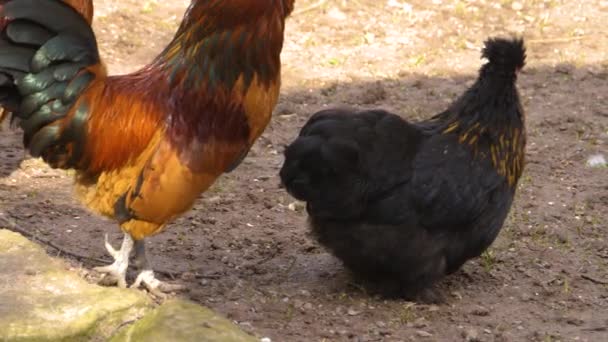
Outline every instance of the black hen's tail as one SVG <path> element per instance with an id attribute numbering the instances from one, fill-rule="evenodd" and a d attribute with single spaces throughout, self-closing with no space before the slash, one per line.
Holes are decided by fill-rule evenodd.
<path id="1" fill-rule="evenodd" d="M 525 66 L 526 52 L 523 39 L 519 38 L 508 39 L 504 38 L 488 38 L 485 43 L 481 56 L 489 61 L 480 68 L 476 82 L 447 109 L 421 125 L 435 129 L 438 123 L 441 131 L 456 120 L 461 128 L 477 124 L 488 125 L 490 121 L 502 122 L 491 126 L 500 127 L 506 122 L 512 119 L 519 120 L 523 111 L 516 86 L 517 74 Z"/>
<path id="2" fill-rule="evenodd" d="M 487 58 L 489 62 L 485 67 L 492 68 L 494 72 L 500 72 L 506 74 L 512 74 L 523 68 L 525 64 L 526 52 L 523 39 L 519 38 L 510 39 L 500 38 L 491 38 L 485 41 L 485 46 L 482 52 L 482 57 Z"/>
<path id="3" fill-rule="evenodd" d="M 85 118 L 79 113 L 72 112 L 72 107 L 82 93 L 96 77 L 96 71 L 88 68 L 100 62 L 95 35 L 86 19 L 73 8 L 59 0 L 10 0 L 0 6 L 1 29 L 0 42 L 0 107 L 12 112 L 13 117 L 19 118 L 19 124 L 24 131 L 24 143 L 34 157 L 43 156 L 53 150 L 53 155 L 60 155 L 76 149 L 77 138 L 84 130 Z"/>

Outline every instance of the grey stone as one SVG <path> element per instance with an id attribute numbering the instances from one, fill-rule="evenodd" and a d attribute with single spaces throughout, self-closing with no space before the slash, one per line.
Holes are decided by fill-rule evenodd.
<path id="1" fill-rule="evenodd" d="M 19 234 L 6 230 L 0 230 L 0 341 L 60 341 L 64 340 L 77 341 L 104 340 L 116 333 L 117 327 L 126 322 L 136 320 L 153 308 L 150 299 L 143 293 L 138 291 L 98 286 L 87 282 L 74 272 L 67 271 L 69 267 L 62 261 L 48 256 L 42 248 L 31 242 Z"/>

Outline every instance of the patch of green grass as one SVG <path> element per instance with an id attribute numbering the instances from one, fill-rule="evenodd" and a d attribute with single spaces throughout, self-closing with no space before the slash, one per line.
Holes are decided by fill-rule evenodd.
<path id="1" fill-rule="evenodd" d="M 284 314 L 284 319 L 286 322 L 290 322 L 293 318 L 295 314 L 295 309 L 294 305 L 290 303 L 287 307 Z"/>
<path id="2" fill-rule="evenodd" d="M 143 14 L 147 14 L 152 13 L 157 4 L 158 3 L 154 0 L 150 1 L 145 1 L 140 11 Z"/>
<path id="3" fill-rule="evenodd" d="M 418 67 L 424 64 L 426 60 L 426 56 L 424 54 L 420 54 L 422 55 L 415 56 L 410 59 L 410 63 L 414 66 Z"/>
<path id="4" fill-rule="evenodd" d="M 569 279 L 568 278 L 564 278 L 563 281 L 563 287 L 562 291 L 566 294 L 569 294 L 571 290 L 569 283 Z"/>
<path id="5" fill-rule="evenodd" d="M 485 272 L 490 272 L 496 263 L 497 260 L 494 251 L 490 249 L 489 249 L 482 253 L 481 258 L 482 265 L 484 268 Z"/>
<path id="6" fill-rule="evenodd" d="M 467 4 L 462 1 L 458 1 L 455 5 L 454 10 L 455 15 L 460 17 L 464 17 L 466 16 L 467 8 Z"/>
<path id="7" fill-rule="evenodd" d="M 342 292 L 338 295 L 337 299 L 341 301 L 350 301 L 351 299 L 350 294 L 349 296 L 346 292 Z"/>
<path id="8" fill-rule="evenodd" d="M 532 184 L 532 179 L 531 175 L 524 170 L 524 172 L 519 181 L 519 185 L 518 183 L 520 189 L 524 188 L 531 184 Z"/>
<path id="9" fill-rule="evenodd" d="M 409 302 L 407 302 L 400 308 L 397 315 L 400 323 L 406 325 L 404 324 L 410 323 L 414 321 L 418 318 L 415 307 L 415 303 Z"/>
<path id="10" fill-rule="evenodd" d="M 549 243 L 548 242 L 546 229 L 536 226 L 530 234 L 530 237 L 532 241 L 538 245 L 547 247 Z"/>
<path id="11" fill-rule="evenodd" d="M 331 57 L 333 58 L 328 59 L 327 63 L 332 66 L 338 66 L 342 64 L 342 61 L 339 61 L 341 60 L 335 57 Z"/>

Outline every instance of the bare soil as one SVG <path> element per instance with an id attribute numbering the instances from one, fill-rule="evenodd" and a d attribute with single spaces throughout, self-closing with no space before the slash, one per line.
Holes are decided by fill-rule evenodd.
<path id="1" fill-rule="evenodd" d="M 295 14 L 288 21 L 283 59 L 284 87 L 272 122 L 241 167 L 222 178 L 193 209 L 148 242 L 152 259 L 164 279 L 188 286 L 186 292 L 176 294 L 216 309 L 253 334 L 277 341 L 608 341 L 608 168 L 591 168 L 585 164 L 588 157 L 602 152 L 608 158 L 608 2 L 596 0 L 567 0 L 487 1 L 483 0 L 339 1 L 296 0 Z M 471 84 L 482 61 L 478 58 L 484 38 L 495 35 L 522 34 L 528 41 L 528 63 L 518 82 L 527 112 L 528 135 L 527 167 L 508 221 L 491 249 L 437 286 L 447 299 L 438 305 L 383 299 L 363 291 L 337 261 L 308 236 L 304 213 L 281 188 L 277 174 L 282 162 L 282 151 L 313 112 L 326 106 L 345 105 L 363 108 L 378 107 L 394 111 L 413 121 L 426 118 L 439 111 Z M 116 245 L 122 234 L 114 223 L 89 213 L 72 197 L 70 173 L 51 169 L 22 153 L 20 133 L 4 129 L 0 137 L 0 223 L 12 222 L 37 238 L 61 246 L 62 250 L 95 258 L 107 258 L 103 245 L 103 235 L 108 232 Z M 95 0 L 97 14 L 94 25 L 106 63 L 114 73 L 129 72 L 151 60 L 171 37 L 189 1 Z M 67 257 L 86 269 L 99 263 Z"/>

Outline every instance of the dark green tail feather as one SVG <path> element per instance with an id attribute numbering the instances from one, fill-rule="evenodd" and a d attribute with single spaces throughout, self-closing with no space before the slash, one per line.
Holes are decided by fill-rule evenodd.
<path id="1" fill-rule="evenodd" d="M 49 125 L 39 130 L 33 137 L 29 146 L 30 154 L 35 157 L 41 157 L 43 152 L 48 148 L 52 146 L 60 136 L 60 127 L 56 125 Z"/>
<path id="2" fill-rule="evenodd" d="M 36 52 L 34 49 L 30 48 L 11 45 L 7 45 L 5 46 L 0 46 L 0 69 L 3 70 L 5 69 L 18 71 L 23 72 L 30 72 L 30 62 Z"/>
<path id="3" fill-rule="evenodd" d="M 81 63 L 88 65 L 92 65 L 99 62 L 99 57 L 96 49 L 91 51 L 91 47 L 82 43 L 82 38 L 69 33 L 70 34 L 62 34 L 48 40 L 35 54 L 31 62 L 31 72 L 38 72 L 54 63 L 65 61 Z"/>
<path id="4" fill-rule="evenodd" d="M 62 33 L 67 32 L 75 34 L 96 45 L 95 36 L 88 23 L 82 16 L 71 7 L 59 0 L 12 0 L 4 6 L 2 11 L 3 16 L 13 19 L 11 20 L 24 19 L 36 23 L 56 33 Z"/>
<path id="5" fill-rule="evenodd" d="M 20 20 L 16 20 L 12 22 L 11 21 L 11 25 L 7 26 L 6 33 L 7 37 L 12 41 L 16 43 L 38 46 L 42 45 L 51 38 L 52 38 L 54 34 L 48 30 L 43 27 L 35 25 L 33 23 Z"/>
<path id="6" fill-rule="evenodd" d="M 51 123 L 64 117 L 65 112 L 61 112 L 53 111 L 50 105 L 46 104 L 42 106 L 38 112 L 38 114 L 31 117 L 26 120 L 22 120 L 20 123 L 21 128 L 24 130 L 25 136 L 25 140 L 29 142 L 31 138 L 31 133 L 36 132 L 45 126 Z"/>
<path id="7" fill-rule="evenodd" d="M 33 113 L 38 111 L 43 105 L 53 100 L 61 97 L 65 93 L 67 86 L 67 82 L 58 82 L 51 85 L 43 91 L 37 92 L 30 95 L 24 97 L 19 108 L 18 112 L 18 116 L 23 119 L 29 118 Z"/>
<path id="8" fill-rule="evenodd" d="M 84 72 L 73 79 L 70 83 L 66 88 L 61 99 L 65 103 L 70 103 L 76 100 L 77 98 L 86 87 L 94 80 L 95 76 L 93 73 L 88 72 Z"/>
<path id="9" fill-rule="evenodd" d="M 79 167 L 82 163 L 81 157 L 86 137 L 86 124 L 89 112 L 86 104 L 80 106 L 67 123 L 61 122 L 79 97 L 95 78 L 94 74 L 84 70 L 84 68 L 99 63 L 99 57 L 95 35 L 86 20 L 72 8 L 59 0 L 13 0 L 2 6 L 0 16 L 10 18 L 0 37 L 0 105 L 13 111 L 13 117 L 20 118 L 20 125 L 24 131 L 24 143 L 34 157 L 41 157 L 55 167 Z"/>
<path id="10" fill-rule="evenodd" d="M 57 81 L 56 77 L 55 77 L 53 68 L 49 68 L 37 74 L 28 74 L 23 77 L 16 82 L 16 84 L 22 96 L 26 96 L 35 93 L 40 92 L 47 88 L 52 84 Z"/>

